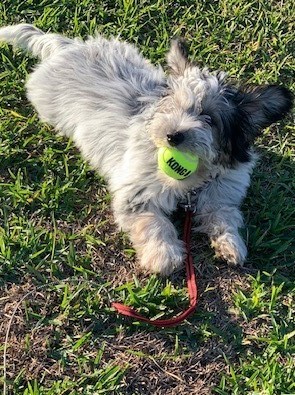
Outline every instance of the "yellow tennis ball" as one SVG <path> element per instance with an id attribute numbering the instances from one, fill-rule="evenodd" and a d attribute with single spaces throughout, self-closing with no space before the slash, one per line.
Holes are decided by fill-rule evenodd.
<path id="1" fill-rule="evenodd" d="M 159 168 L 166 174 L 174 179 L 181 180 L 186 178 L 190 175 L 197 170 L 199 160 L 197 155 L 189 153 L 184 153 L 174 148 L 162 147 L 158 149 L 158 164 Z"/>

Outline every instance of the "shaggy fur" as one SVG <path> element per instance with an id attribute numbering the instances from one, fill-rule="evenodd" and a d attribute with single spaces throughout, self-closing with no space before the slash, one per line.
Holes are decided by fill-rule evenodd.
<path id="1" fill-rule="evenodd" d="M 274 85 L 242 88 L 227 83 L 224 73 L 212 73 L 189 62 L 182 41 L 174 41 L 167 56 L 168 74 L 145 59 L 134 46 L 115 39 L 108 40 L 99 35 L 84 42 L 78 38 L 73 40 L 54 34 L 45 34 L 31 25 L 22 24 L 0 28 L 0 39 L 27 49 L 42 60 L 27 80 L 27 95 L 42 120 L 52 125 L 62 134 L 72 138 L 84 157 L 107 181 L 112 194 L 114 215 L 119 227 L 128 232 L 137 252 L 141 266 L 151 271 L 169 274 L 183 263 L 185 250 L 169 217 L 189 191 L 193 190 L 199 231 L 209 235 L 217 256 L 234 264 L 243 264 L 248 251 L 237 230 L 244 224 L 239 207 L 249 185 L 251 172 L 255 163 L 255 155 L 251 147 L 255 138 L 263 128 L 283 118 L 291 107 L 292 97 L 286 88 Z M 160 146 L 170 146 L 199 155 L 200 163 L 197 171 L 184 180 L 175 180 L 162 173 L 157 167 L 157 151 Z"/>

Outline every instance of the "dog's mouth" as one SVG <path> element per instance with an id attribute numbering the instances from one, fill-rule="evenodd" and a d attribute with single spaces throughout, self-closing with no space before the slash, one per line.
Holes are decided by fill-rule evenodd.
<path id="1" fill-rule="evenodd" d="M 175 148 L 180 151 L 184 153 L 188 153 L 192 155 L 196 155 L 204 161 L 212 162 L 215 158 L 216 154 L 214 147 L 213 136 L 211 129 L 212 128 L 208 129 L 208 127 L 203 127 L 203 122 L 201 126 L 201 124 L 194 128 L 182 131 L 177 131 L 173 133 L 169 132 L 163 139 L 158 146 L 165 146 L 171 148 Z"/>

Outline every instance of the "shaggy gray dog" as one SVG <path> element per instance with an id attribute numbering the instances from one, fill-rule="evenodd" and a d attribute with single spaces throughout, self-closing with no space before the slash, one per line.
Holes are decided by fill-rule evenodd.
<path id="1" fill-rule="evenodd" d="M 141 55 L 135 47 L 117 39 L 106 39 L 99 35 L 86 41 L 66 38 L 55 34 L 47 34 L 28 24 L 0 28 L 0 39 L 27 49 L 42 60 L 27 80 L 27 94 L 42 120 L 54 126 L 60 133 L 73 139 L 83 156 L 107 181 L 113 197 L 113 210 L 118 227 L 129 233 L 143 268 L 166 275 L 181 265 L 184 259 L 185 250 L 169 217 L 189 191 L 193 191 L 198 223 L 197 230 L 208 234 L 217 256 L 234 264 L 244 264 L 247 250 L 238 230 L 244 224 L 239 207 L 249 185 L 251 173 L 255 163 L 255 155 L 251 147 L 255 138 L 262 129 L 281 119 L 291 108 L 292 96 L 286 88 L 273 85 L 243 88 L 228 83 L 224 73 L 212 73 L 189 62 L 182 41 L 173 41 L 167 57 L 169 71 L 167 76 L 161 67 L 154 66 Z M 177 147 L 180 151 L 198 154 L 199 166 L 196 172 L 181 181 L 171 178 L 159 169 L 157 161 L 158 147 Z"/>

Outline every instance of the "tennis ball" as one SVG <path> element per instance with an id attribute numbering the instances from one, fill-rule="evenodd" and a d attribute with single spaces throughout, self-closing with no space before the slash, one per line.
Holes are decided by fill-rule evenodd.
<path id="1" fill-rule="evenodd" d="M 175 179 L 180 180 L 187 178 L 190 175 L 197 170 L 199 159 L 198 161 L 198 156 L 190 153 L 184 153 L 174 148 L 162 147 L 158 151 L 158 164 L 159 168 L 167 175 Z"/>

